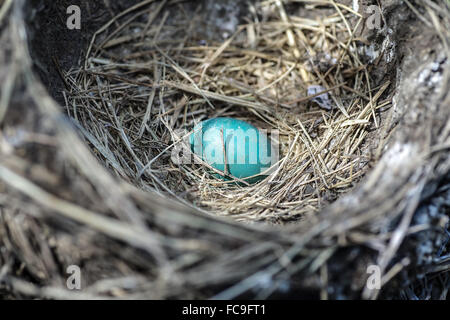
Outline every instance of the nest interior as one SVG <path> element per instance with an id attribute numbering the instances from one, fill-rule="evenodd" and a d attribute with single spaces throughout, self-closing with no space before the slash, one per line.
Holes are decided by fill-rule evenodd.
<path id="1" fill-rule="evenodd" d="M 227 11 L 229 22 L 216 21 L 216 33 L 204 33 L 205 17 L 197 13 L 203 6 L 164 2 L 141 3 L 115 16 L 95 33 L 81 67 L 76 67 L 63 75 L 68 90 L 64 92 L 67 113 L 75 122 L 101 162 L 120 177 L 144 190 L 157 192 L 217 215 L 229 215 L 240 221 L 262 221 L 280 222 L 296 220 L 319 211 L 359 181 L 372 157 L 370 153 L 374 147 L 366 139 L 370 133 L 382 129 L 381 115 L 391 104 L 392 95 L 386 95 L 391 80 L 387 79 L 372 87 L 370 74 L 375 65 L 368 67 L 365 55 L 360 54 L 363 43 L 354 34 L 364 18 L 346 5 L 326 6 L 328 11 L 291 5 L 288 13 L 283 4 L 275 2 L 252 2 L 247 10 Z M 208 174 L 209 168 L 203 164 L 177 165 L 171 156 L 194 126 L 203 120 L 216 117 L 229 117 L 245 120 L 271 132 L 278 131 L 279 160 L 271 175 L 258 184 L 241 186 L 235 183 L 223 182 Z M 355 29 L 348 27 L 356 20 Z M 207 12 L 219 10 L 215 6 Z"/>
<path id="2" fill-rule="evenodd" d="M 4 2 L 0 17 L 5 52 L 0 56 L 5 72 L 0 109 L 2 158 L 0 172 L 2 195 L 1 244 L 0 294 L 10 297 L 38 296 L 56 298 L 229 298 L 316 297 L 320 298 L 441 297 L 449 288 L 447 255 L 449 190 L 448 185 L 448 63 L 448 8 L 446 4 L 389 1 L 381 7 L 380 28 L 367 28 L 367 18 L 351 1 L 232 1 L 119 1 L 111 2 L 56 1 L 52 4 L 37 0 Z M 280 160 L 274 173 L 255 185 L 239 185 L 214 179 L 204 164 L 176 165 L 170 152 L 184 141 L 180 132 L 190 132 L 197 122 L 220 116 L 244 119 L 260 128 L 279 131 Z M 65 285 L 64 271 L 69 264 L 83 267 L 83 290 L 79 293 L 51 290 Z M 65 8 L 76 3 L 83 9 L 83 30 L 68 30 L 65 26 Z M 368 265 L 378 265 L 383 275 L 383 290 L 369 290 L 366 285 Z M 265 221 L 276 223 L 296 222 L 283 227 L 240 223 Z M 12 15 L 3 22 L 4 12 L 10 11 Z"/>

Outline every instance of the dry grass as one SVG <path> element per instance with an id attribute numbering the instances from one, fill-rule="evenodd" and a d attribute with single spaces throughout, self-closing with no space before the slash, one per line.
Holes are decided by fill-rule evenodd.
<path id="1" fill-rule="evenodd" d="M 445 299 L 450 288 L 449 237 L 448 227 L 450 112 L 448 47 L 450 26 L 447 6 L 429 1 L 397 1 L 394 7 L 384 7 L 398 47 L 394 53 L 409 53 L 401 63 L 386 64 L 394 71 L 385 78 L 401 78 L 394 86 L 398 94 L 390 117 L 381 123 L 376 110 L 389 102 L 382 100 L 389 82 L 373 88 L 369 85 L 370 75 L 387 72 L 382 63 L 372 72 L 357 55 L 358 41 L 349 27 L 362 23 L 359 16 L 336 1 L 286 1 L 307 3 L 312 13 L 329 12 L 318 21 L 283 13 L 283 7 L 275 1 L 262 2 L 255 12 L 267 12 L 248 21 L 231 40 L 202 43 L 202 36 L 195 33 L 198 17 L 186 17 L 174 4 L 181 1 L 145 1 L 116 17 L 97 32 L 88 51 L 85 67 L 65 73 L 67 110 L 90 145 L 90 150 L 61 113 L 60 106 L 51 98 L 32 68 L 27 30 L 24 15 L 25 1 L 5 1 L 0 9 L 1 37 L 0 65 L 5 81 L 1 84 L 0 119 L 0 297 L 16 299 L 33 297 L 59 299 L 131 299 L 270 298 L 282 295 L 292 298 L 368 298 Z M 256 186 L 236 187 L 210 178 L 204 165 L 176 166 L 170 160 L 176 129 L 191 129 L 195 122 L 218 115 L 236 116 L 266 128 L 280 129 L 283 156 L 278 171 Z M 251 221 L 271 218 L 295 219 L 311 211 L 309 219 L 288 226 L 248 225 L 207 215 L 177 203 L 174 198 L 210 213 L 231 214 L 238 220 Z M 335 194 L 347 191 L 364 172 L 368 158 L 365 143 L 375 148 L 377 141 L 369 141 L 368 131 L 381 127 L 373 133 L 379 138 L 376 153 L 382 156 L 360 186 L 315 214 Z M 320 109 L 307 94 L 308 84 L 319 84 L 327 89 L 335 107 L 331 110 Z M 66 290 L 67 265 L 82 266 L 84 284 L 81 293 Z M 379 265 L 383 290 L 370 290 L 366 285 L 368 265 Z M 405 16 L 409 40 L 396 39 L 400 29 L 395 19 Z M 46 6 L 40 24 L 59 19 L 48 14 L 60 2 Z M 51 34 L 62 40 L 69 33 L 56 25 Z M 31 48 L 34 54 L 47 52 L 39 38 L 39 46 Z M 319 60 L 327 55 L 341 62 L 335 65 Z M 153 191 L 172 196 L 167 200 L 156 195 Z M 124 180 L 110 175 L 104 164 Z M 165 12 L 178 12 L 179 16 L 168 16 Z M 421 13 L 426 23 L 414 18 Z M 409 16 L 403 12 L 413 6 Z"/>
<path id="2" fill-rule="evenodd" d="M 144 190 L 154 190 L 218 215 L 231 215 L 236 219 L 246 221 L 267 220 L 271 221 L 294 220 L 317 211 L 353 186 L 364 173 L 371 156 L 362 148 L 369 128 L 379 128 L 376 110 L 390 103 L 379 99 L 390 83 L 377 88 L 370 88 L 370 71 L 358 55 L 358 40 L 349 26 L 349 19 L 358 19 L 357 27 L 363 19 L 351 9 L 342 5 L 330 4 L 334 11 L 331 15 L 313 19 L 288 14 L 280 1 L 262 2 L 253 7 L 252 21 L 240 26 L 235 34 L 223 41 L 206 40 L 197 31 L 199 22 L 181 13 L 169 17 L 165 8 L 170 2 L 164 1 L 133 11 L 132 17 L 122 14 L 113 20 L 95 34 L 83 68 L 66 73 L 66 82 L 70 89 L 67 95 L 67 112 L 75 121 L 100 158 L 111 170 Z M 176 165 L 170 158 L 171 152 L 182 140 L 178 130 L 190 131 L 199 121 L 220 116 L 232 117 L 245 120 L 261 128 L 279 131 L 280 161 L 272 174 L 255 185 L 242 185 L 220 181 L 208 174 L 210 167 L 203 165 Z M 331 111 L 313 101 L 323 92 L 329 96 Z M 312 95 L 307 89 L 314 85 L 322 86 L 321 92 Z"/>

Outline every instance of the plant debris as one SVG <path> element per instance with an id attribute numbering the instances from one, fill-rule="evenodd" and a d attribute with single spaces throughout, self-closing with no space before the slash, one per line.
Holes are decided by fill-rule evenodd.
<path id="1" fill-rule="evenodd" d="M 346 6 L 339 6 L 329 15 L 314 19 L 288 14 L 281 2 L 263 2 L 254 4 L 250 21 L 235 28 L 236 32 L 225 40 L 201 42 L 206 35 L 199 33 L 198 21 L 180 11 L 169 18 L 165 6 L 170 2 L 155 3 L 150 11 L 147 7 L 135 11 L 133 17 L 116 17 L 106 25 L 119 24 L 113 28 L 102 28 L 94 35 L 82 68 L 72 70 L 65 75 L 70 91 L 66 93 L 68 114 L 76 123 L 102 162 L 114 172 L 144 190 L 153 190 L 217 215 L 228 215 L 240 221 L 268 221 L 277 222 L 298 220 L 308 213 L 320 210 L 339 195 L 349 190 L 359 181 L 371 159 L 363 145 L 371 127 L 379 127 L 376 117 L 377 110 L 391 104 L 390 99 L 381 99 L 389 86 L 389 81 L 372 89 L 370 85 L 369 68 L 355 52 L 358 40 L 348 25 L 348 20 L 357 18 L 360 25 L 363 18 Z M 170 156 L 197 123 L 215 117 L 232 117 L 247 121 L 278 135 L 280 158 L 272 175 L 254 187 L 219 181 L 207 173 L 210 167 L 194 163 L 178 166 Z M 318 56 L 327 57 L 335 63 L 326 69 Z M 151 10 L 152 15 L 142 20 Z"/>

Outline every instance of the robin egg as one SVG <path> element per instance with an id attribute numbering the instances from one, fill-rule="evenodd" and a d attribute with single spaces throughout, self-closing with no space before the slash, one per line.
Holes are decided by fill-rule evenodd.
<path id="1" fill-rule="evenodd" d="M 214 168 L 224 173 L 224 175 L 215 175 L 222 179 L 226 179 L 227 175 L 244 180 L 250 183 L 258 182 L 268 175 L 268 170 L 274 162 L 273 156 L 274 152 L 271 142 L 266 133 L 258 129 L 254 126 L 244 121 L 231 118 L 213 118 L 202 122 L 195 126 L 194 131 L 190 136 L 190 143 L 192 151 L 200 157 L 207 163 Z"/>

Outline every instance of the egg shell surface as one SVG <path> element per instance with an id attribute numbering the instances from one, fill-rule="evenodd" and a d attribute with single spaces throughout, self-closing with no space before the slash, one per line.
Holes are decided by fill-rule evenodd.
<path id="1" fill-rule="evenodd" d="M 251 183 L 261 180 L 266 175 L 261 175 L 270 168 L 272 161 L 272 149 L 270 140 L 266 133 L 262 132 L 252 125 L 244 121 L 236 119 L 220 117 L 206 120 L 195 126 L 194 131 L 190 136 L 190 142 L 192 151 L 217 170 L 224 172 L 226 166 L 228 174 Z M 222 175 L 220 175 L 221 180 L 226 178 Z M 257 176 L 250 179 L 245 179 L 253 176 Z"/>

